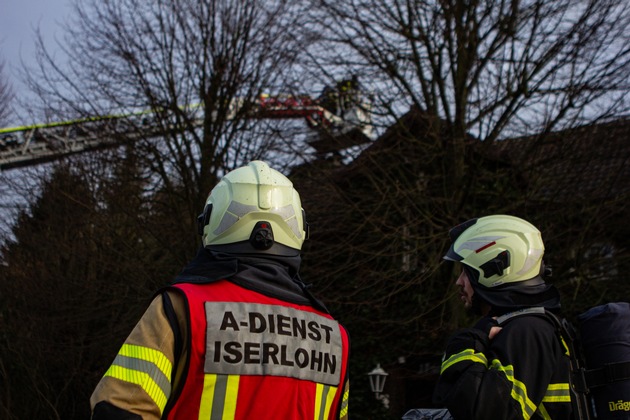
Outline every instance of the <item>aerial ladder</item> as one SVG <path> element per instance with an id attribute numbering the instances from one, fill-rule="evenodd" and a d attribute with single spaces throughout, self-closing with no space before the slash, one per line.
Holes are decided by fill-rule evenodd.
<path id="1" fill-rule="evenodd" d="M 152 121 L 152 112 L 145 111 L 130 114 L 106 116 L 27 126 L 0 128 L 0 170 L 24 167 L 57 160 L 65 156 L 118 146 L 124 142 L 139 140 L 140 134 L 143 138 L 163 136 L 168 129 Z M 360 90 L 355 79 L 339 82 L 335 88 L 327 87 L 317 99 L 306 95 L 259 95 L 247 117 L 261 119 L 303 119 L 313 131 L 307 140 L 318 155 L 325 155 L 350 147 L 370 142 L 372 137 L 373 129 L 371 118 L 371 102 Z M 227 119 L 233 118 L 244 103 L 242 99 L 236 98 L 230 104 Z M 142 123 L 142 133 L 129 127 Z M 193 123 L 200 128 L 202 122 L 202 118 Z"/>

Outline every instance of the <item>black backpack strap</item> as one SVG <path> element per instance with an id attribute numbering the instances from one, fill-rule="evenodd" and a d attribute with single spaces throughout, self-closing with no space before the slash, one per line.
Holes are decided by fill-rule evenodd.
<path id="1" fill-rule="evenodd" d="M 532 307 L 531 308 L 527 308 L 508 313 L 498 317 L 496 319 L 499 326 L 504 324 L 511 319 L 519 316 L 528 315 L 545 315 L 547 311 L 544 307 Z"/>
<path id="2" fill-rule="evenodd" d="M 570 368 L 570 382 L 571 402 L 573 410 L 573 418 L 580 420 L 590 420 L 592 417 L 591 411 L 591 406 L 588 395 L 589 390 L 585 376 L 584 359 L 574 326 L 565 318 L 562 318 L 547 309 L 546 314 L 556 327 L 559 337 L 567 347 L 569 352 Z"/>
<path id="3" fill-rule="evenodd" d="M 630 361 L 625 361 L 623 362 L 619 362 L 606 364 L 602 367 L 594 369 L 589 369 L 585 370 L 584 375 L 585 381 L 589 389 L 610 384 L 616 382 L 630 379 Z"/>

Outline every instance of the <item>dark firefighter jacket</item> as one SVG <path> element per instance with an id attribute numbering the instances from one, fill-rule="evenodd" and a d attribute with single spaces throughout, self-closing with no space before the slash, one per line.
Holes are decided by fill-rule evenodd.
<path id="1" fill-rule="evenodd" d="M 502 330 L 490 341 L 486 332 L 476 328 L 465 329 L 454 334 L 448 342 L 441 368 L 441 373 L 434 395 L 434 403 L 447 407 L 455 419 L 509 420 L 534 419 L 549 419 L 558 420 L 571 418 L 571 406 L 569 388 L 570 365 L 566 347 L 559 338 L 552 322 L 543 315 L 524 315 L 512 318 L 502 325 Z"/>

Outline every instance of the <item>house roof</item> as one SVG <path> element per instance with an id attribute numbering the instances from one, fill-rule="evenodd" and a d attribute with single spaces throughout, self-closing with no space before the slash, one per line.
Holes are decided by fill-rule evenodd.
<path id="1" fill-rule="evenodd" d="M 497 140 L 491 146 L 471 136 L 468 139 L 469 149 L 468 162 L 475 165 L 486 165 L 490 168 L 511 166 L 517 169 L 517 188 L 525 188 L 531 201 L 553 201 L 566 202 L 590 200 L 605 200 L 630 194 L 630 118 L 622 118 L 610 122 L 590 124 L 570 129 L 533 136 Z M 337 176 L 348 181 L 367 171 L 372 172 L 377 168 L 386 169 L 392 166 L 407 165 L 415 171 L 430 170 L 427 165 L 440 159 L 438 149 L 431 149 L 441 141 L 446 141 L 446 122 L 431 116 L 417 108 L 412 108 L 365 149 L 349 166 L 336 166 Z"/>
<path id="2" fill-rule="evenodd" d="M 373 172 L 376 164 L 378 168 L 385 169 L 390 166 L 409 165 L 417 172 L 421 168 L 425 168 L 439 158 L 439 151 L 443 149 L 440 144 L 442 140 L 447 138 L 446 131 L 448 127 L 444 121 L 413 107 L 394 123 L 377 139 L 370 143 L 360 155 L 346 167 L 340 169 L 340 176 L 344 178 L 351 178 L 365 171 Z M 470 135 L 468 140 L 472 145 L 478 142 Z"/>
<path id="3" fill-rule="evenodd" d="M 630 124 L 630 119 L 626 118 L 604 123 L 592 124 L 542 135 L 502 140 L 496 142 L 490 151 L 497 159 L 505 161 L 516 167 L 521 168 L 521 174 L 527 182 L 532 196 L 553 201 L 557 199 L 567 202 L 574 201 L 610 199 L 630 193 Z"/>

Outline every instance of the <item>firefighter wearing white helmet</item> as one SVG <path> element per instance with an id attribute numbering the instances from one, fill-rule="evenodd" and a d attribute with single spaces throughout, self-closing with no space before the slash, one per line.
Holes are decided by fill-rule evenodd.
<path id="1" fill-rule="evenodd" d="M 472 219 L 453 228 L 449 233 L 452 243 L 443 259 L 461 263 L 466 274 L 477 297 L 473 299 L 473 309 L 480 311 L 478 298 L 493 307 L 494 311 L 511 310 L 534 305 L 541 305 L 551 309 L 559 309 L 559 297 L 555 288 L 545 283 L 543 277 L 546 272 L 543 260 L 544 246 L 540 232 L 535 226 L 523 219 L 508 215 L 492 215 L 484 217 Z"/>
<path id="2" fill-rule="evenodd" d="M 544 246 L 540 231 L 526 220 L 508 215 L 492 215 L 469 220 L 451 229 L 449 233 L 451 245 L 443 259 L 461 264 L 461 272 L 456 282 L 464 305 L 481 317 L 472 328 L 466 328 L 456 332 L 448 340 L 439 378 L 434 395 L 434 402 L 439 406 L 446 407 L 455 419 L 572 419 L 569 359 L 548 313 L 558 311 L 560 307 L 559 295 L 556 289 L 544 280 L 546 270 L 543 262 Z"/>
<path id="3" fill-rule="evenodd" d="M 196 256 L 175 279 L 172 285 L 160 291 L 123 345 L 109 370 L 104 375 L 90 399 L 94 420 L 121 418 L 138 419 L 159 419 L 228 418 L 236 420 L 289 418 L 294 419 L 347 419 L 349 391 L 348 369 L 349 341 L 347 332 L 328 312 L 323 304 L 312 295 L 299 276 L 300 252 L 308 231 L 299 196 L 290 180 L 263 161 L 255 161 L 226 174 L 210 193 L 198 222 L 203 245 Z"/>
<path id="4" fill-rule="evenodd" d="M 204 246 L 213 249 L 236 253 L 262 253 L 282 255 L 297 255 L 308 235 L 308 227 L 306 223 L 299 195 L 288 178 L 262 161 L 253 161 L 248 165 L 229 172 L 212 190 L 206 202 L 204 213 L 199 216 L 199 226 Z"/>

